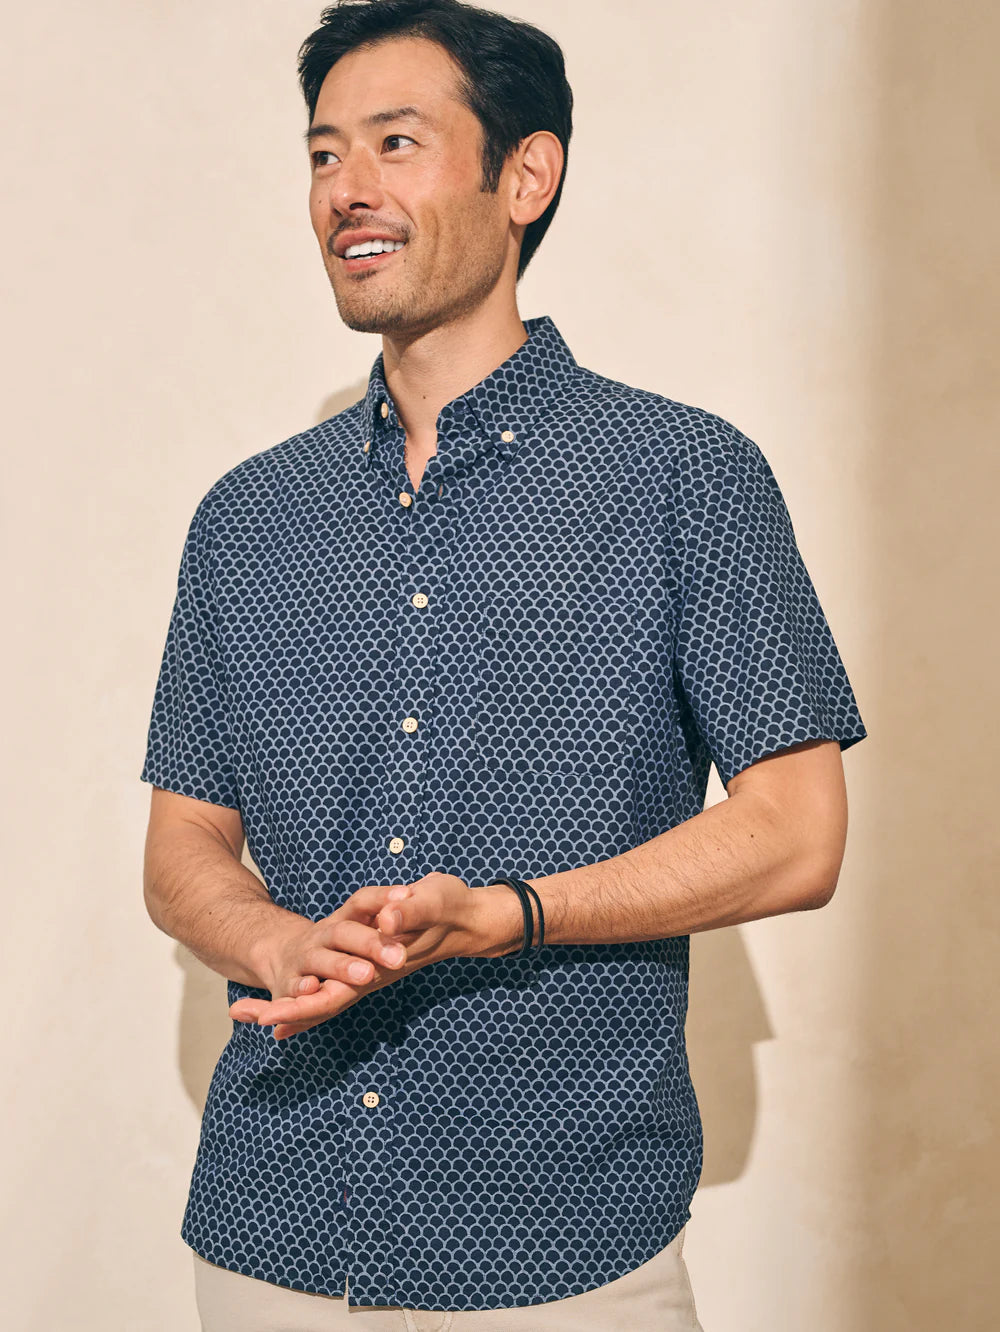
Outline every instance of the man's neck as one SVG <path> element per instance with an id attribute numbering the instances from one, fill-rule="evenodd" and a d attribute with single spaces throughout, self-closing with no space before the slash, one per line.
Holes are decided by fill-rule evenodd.
<path id="1" fill-rule="evenodd" d="M 408 342 L 383 335 L 383 361 L 385 380 L 414 456 L 429 456 L 435 451 L 437 417 L 442 408 L 486 377 L 513 354 L 527 340 L 526 330 L 514 304 L 499 310 L 488 301 L 466 317 L 442 325 Z"/>

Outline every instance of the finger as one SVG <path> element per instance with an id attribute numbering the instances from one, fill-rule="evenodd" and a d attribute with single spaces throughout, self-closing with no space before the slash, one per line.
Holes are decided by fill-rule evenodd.
<path id="1" fill-rule="evenodd" d="M 390 898 L 377 914 L 373 924 L 386 938 L 399 942 L 412 942 L 426 930 L 446 923 L 443 906 L 439 898 L 432 893 L 425 893 L 419 896 L 411 892 L 406 898 L 399 900 Z"/>
<path id="2" fill-rule="evenodd" d="M 421 933 L 430 922 L 426 919 L 426 908 L 415 898 L 402 903 L 394 902 L 381 908 L 375 919 L 375 927 L 385 936 L 399 936 Z"/>
<path id="3" fill-rule="evenodd" d="M 229 1014 L 234 1020 L 243 1021 L 255 1021 L 262 1008 L 270 1001 L 247 998 L 236 1001 L 229 1008 Z M 321 979 L 315 975 L 307 975 L 300 978 L 295 987 L 297 994 L 315 993 L 321 985 Z"/>
<path id="4" fill-rule="evenodd" d="M 243 1000 L 229 1010 L 235 1019 L 242 1022 L 259 1025 L 271 1025 L 282 1014 L 290 1018 L 301 1016 L 301 1009 L 296 1008 L 302 998 L 315 998 L 315 996 L 283 997 L 273 1001 L 257 1000 Z"/>
<path id="5" fill-rule="evenodd" d="M 261 1026 L 269 1026 L 285 1022 L 295 1023 L 306 1022 L 310 1025 L 323 1021 L 351 1006 L 374 989 L 382 988 L 387 982 L 385 978 L 379 978 L 378 982 L 370 986 L 362 987 L 344 985 L 334 980 L 324 981 L 322 989 L 314 995 L 294 997 L 283 997 L 269 1002 L 257 1001 L 260 1005 L 256 1013 L 256 1023 Z"/>
<path id="6" fill-rule="evenodd" d="M 406 962 L 405 946 L 385 938 L 372 925 L 348 918 L 340 917 L 325 922 L 315 949 L 306 950 L 303 963 L 314 971 L 327 971 L 333 964 L 328 955 L 342 953 L 383 966 L 399 968 Z M 335 967 L 332 973 L 347 980 L 346 972 L 342 977 L 340 969 Z"/>
<path id="7" fill-rule="evenodd" d="M 249 1025 L 271 1025 L 273 1018 L 270 1013 L 270 1005 L 268 1001 L 257 1000 L 252 1002 L 256 1005 L 252 1010 L 244 1008 L 237 1012 L 230 1010 L 234 1020 Z"/>
<path id="8" fill-rule="evenodd" d="M 369 885 L 360 888 L 350 895 L 338 910 L 351 918 L 369 920 L 373 917 L 388 898 L 390 892 L 410 893 L 412 887 L 407 884 Z"/>
<path id="9" fill-rule="evenodd" d="M 378 972 L 372 961 L 354 951 L 339 951 L 333 948 L 314 945 L 303 954 L 302 962 L 323 980 L 336 980 L 349 985 L 366 984 L 378 978 Z M 293 988 L 293 998 L 317 987 L 303 987 L 301 982 L 297 982 Z M 359 929 L 367 930 L 378 940 L 378 935 L 368 927 L 358 925 Z M 388 965 L 381 955 L 378 960 L 380 965 Z M 381 954 L 385 951 L 380 943 L 377 951 Z"/>
<path id="10" fill-rule="evenodd" d="M 321 980 L 313 975 L 303 977 L 296 987 L 306 984 L 312 987 L 310 992 L 301 992 L 288 996 L 279 996 L 270 1000 L 246 998 L 234 1002 L 229 1009 L 230 1016 L 237 1021 L 267 1025 L 283 1018 L 295 1019 L 312 1016 L 315 1010 L 326 1016 L 337 1009 L 328 1010 L 329 1000 L 325 997 L 332 993 L 338 1001 L 350 995 L 355 999 L 360 997 L 357 992 L 357 985 L 385 979 L 370 963 L 346 954 L 328 954 L 323 950 L 324 954 L 334 958 L 338 969 L 346 973 L 348 978 L 342 981 L 335 977 L 325 977 Z M 351 974 L 356 967 L 359 974 Z"/>
<path id="11" fill-rule="evenodd" d="M 284 1039 L 290 1036 L 317 1026 L 323 1025 L 333 1014 L 309 1021 L 297 1022 L 283 1022 L 275 1024 L 273 1033 L 276 1039 Z M 338 1006 L 337 1013 L 341 1012 L 359 1002 L 362 996 L 356 994 L 349 1002 L 345 1002 Z"/>
<path id="12" fill-rule="evenodd" d="M 310 1023 L 281 1023 L 274 1026 L 273 1036 L 277 1040 L 285 1039 L 290 1036 L 323 1024 L 320 1019 Z"/>
<path id="13" fill-rule="evenodd" d="M 283 997 L 269 1002 L 257 1001 L 261 1005 L 256 1014 L 256 1020 L 259 1025 L 270 1025 L 280 1022 L 297 1022 L 318 1019 L 322 1020 L 332 1015 L 346 998 L 355 999 L 359 997 L 354 988 L 335 980 L 325 980 L 319 990 L 313 994 L 293 997 Z"/>

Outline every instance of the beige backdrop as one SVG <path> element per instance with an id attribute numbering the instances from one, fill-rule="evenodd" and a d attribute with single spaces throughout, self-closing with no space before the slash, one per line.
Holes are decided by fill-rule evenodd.
<path id="1" fill-rule="evenodd" d="M 550 313 L 585 366 L 722 414 L 757 441 L 774 467 L 871 737 L 844 756 L 852 816 L 840 886 L 829 907 L 694 936 L 689 1044 L 706 1133 L 706 1163 L 685 1250 L 706 1332 L 981 1332 L 996 1326 L 998 1164 L 996 727 L 998 344 L 998 6 L 989 0 L 525 0 L 501 7 L 536 21 L 563 42 L 578 112 L 561 210 L 519 289 L 522 316 Z M 142 904 L 141 857 L 150 790 L 137 777 L 184 533 L 198 498 L 224 470 L 356 400 L 381 342 L 342 327 L 306 216 L 305 112 L 294 78 L 295 52 L 322 7 L 304 0 L 17 5 L 3 13 L 4 206 L 6 626 L 3 976 L 6 983 L 4 1325 L 19 1332 L 195 1332 L 190 1253 L 178 1236 L 209 1074 L 230 1029 L 224 982 L 152 926 Z M 608 246 L 609 223 L 632 239 Z"/>

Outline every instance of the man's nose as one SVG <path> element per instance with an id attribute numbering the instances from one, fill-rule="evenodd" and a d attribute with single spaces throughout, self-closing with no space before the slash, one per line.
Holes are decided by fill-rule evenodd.
<path id="1" fill-rule="evenodd" d="M 334 211 L 345 214 L 355 207 L 376 211 L 383 205 L 382 174 L 376 158 L 369 150 L 357 149 L 349 152 L 332 178 L 330 190 L 330 206 Z"/>

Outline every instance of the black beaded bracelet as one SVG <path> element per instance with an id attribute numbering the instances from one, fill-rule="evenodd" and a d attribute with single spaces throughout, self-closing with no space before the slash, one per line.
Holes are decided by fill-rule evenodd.
<path id="1" fill-rule="evenodd" d="M 532 898 L 537 906 L 539 937 L 537 947 L 541 948 L 544 941 L 544 915 L 540 899 L 534 887 L 525 881 L 506 877 L 501 877 L 492 881 L 490 885 L 503 884 L 512 888 L 517 894 L 521 904 L 524 920 L 524 937 L 522 947 L 516 956 L 523 957 L 530 951 L 534 930 L 534 923 L 531 907 Z"/>

